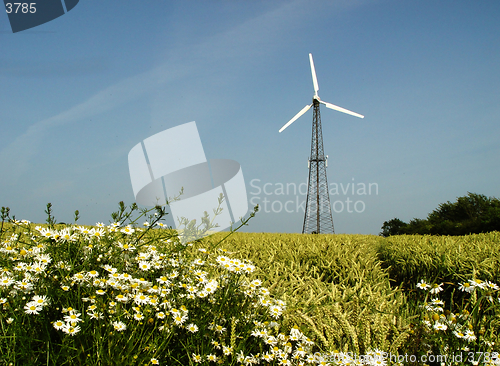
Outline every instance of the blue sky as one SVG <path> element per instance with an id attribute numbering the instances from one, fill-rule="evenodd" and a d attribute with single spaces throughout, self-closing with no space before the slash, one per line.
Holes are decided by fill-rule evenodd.
<path id="1" fill-rule="evenodd" d="M 300 192 L 279 192 L 280 185 L 298 186 L 307 181 L 307 161 L 310 150 L 312 110 L 281 133 L 277 131 L 306 104 L 310 104 L 313 93 L 308 54 L 313 53 L 321 99 L 365 115 L 364 120 L 321 108 L 325 152 L 328 156 L 328 184 L 339 189 L 331 195 L 336 233 L 378 234 L 384 221 L 397 217 L 401 219 L 423 218 L 440 204 L 471 192 L 500 197 L 500 123 L 500 2 L 496 1 L 321 1 L 182 1 L 153 0 L 113 2 L 82 0 L 70 13 L 36 28 L 12 34 L 6 13 L 0 16 L 0 206 L 9 206 L 17 218 L 43 223 L 46 203 L 52 202 L 56 219 L 70 223 L 77 208 L 83 224 L 108 223 L 119 201 L 134 202 L 127 157 L 132 147 L 146 138 L 172 127 L 195 120 L 208 159 L 233 159 L 241 164 L 250 201 L 261 204 L 261 210 L 244 230 L 254 232 L 302 232 L 303 212 L 294 203 L 306 200 Z M 358 188 L 372 183 L 372 194 L 358 194 Z M 352 202 L 348 213 L 347 200 Z"/>

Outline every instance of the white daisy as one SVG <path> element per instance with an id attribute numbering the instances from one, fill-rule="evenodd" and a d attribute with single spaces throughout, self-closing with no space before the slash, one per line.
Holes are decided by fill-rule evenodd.
<path id="1" fill-rule="evenodd" d="M 65 325 L 64 321 L 58 320 L 54 322 L 53 325 L 56 330 L 61 330 Z"/>
<path id="2" fill-rule="evenodd" d="M 30 302 L 26 304 L 24 308 L 26 314 L 38 315 L 41 310 L 42 312 L 42 308 L 41 306 L 37 306 L 37 304 L 32 302 Z"/>
<path id="3" fill-rule="evenodd" d="M 432 287 L 423 280 L 420 280 L 422 281 L 417 284 L 417 288 L 421 289 L 422 290 L 428 290 Z"/>
<path id="4" fill-rule="evenodd" d="M 82 313 L 77 313 L 73 311 L 70 311 L 70 315 L 68 315 L 64 316 L 64 318 L 65 322 L 70 323 L 77 323 L 82 321 L 84 320 L 80 318 L 81 314 Z"/>
<path id="5" fill-rule="evenodd" d="M 466 282 L 462 283 L 459 283 L 459 290 L 464 291 L 470 293 L 474 292 L 475 288 L 476 287 L 470 284 L 472 283 Z"/>
<path id="6" fill-rule="evenodd" d="M 138 321 L 140 321 L 144 319 L 144 315 L 142 313 L 136 312 L 134 315 L 134 319 Z"/>
<path id="7" fill-rule="evenodd" d="M 144 271 L 148 271 L 149 270 L 151 266 L 149 262 L 144 261 L 140 261 L 138 264 L 139 268 L 140 269 Z"/>
<path id="8" fill-rule="evenodd" d="M 68 334 L 73 336 L 77 334 L 81 329 L 79 326 L 75 326 L 66 324 L 62 329 L 62 331 Z"/>
<path id="9" fill-rule="evenodd" d="M 282 309 L 281 307 L 276 305 L 273 305 L 269 307 L 269 311 L 272 317 L 274 318 L 278 318 L 280 317 L 282 313 Z"/>
<path id="10" fill-rule="evenodd" d="M 447 326 L 445 324 L 438 322 L 437 321 L 434 325 L 434 329 L 436 330 L 443 331 L 447 330 Z"/>
<path id="11" fill-rule="evenodd" d="M 125 323 L 124 323 L 120 321 L 117 321 L 113 322 L 114 329 L 119 332 L 125 331 L 127 327 L 126 327 Z"/>
<path id="12" fill-rule="evenodd" d="M 49 305 L 50 302 L 48 297 L 44 295 L 40 296 L 36 295 L 32 298 L 32 302 L 36 304 L 38 305 L 36 306 L 41 306 L 41 307 Z"/>
<path id="13" fill-rule="evenodd" d="M 436 294 L 442 291 L 443 291 L 443 287 L 442 289 L 443 283 L 440 284 L 433 284 L 429 291 L 432 294 Z"/>
<path id="14" fill-rule="evenodd" d="M 192 324 L 190 324 L 185 328 L 192 333 L 195 333 L 199 330 L 198 329 L 197 325 L 190 323 Z"/>

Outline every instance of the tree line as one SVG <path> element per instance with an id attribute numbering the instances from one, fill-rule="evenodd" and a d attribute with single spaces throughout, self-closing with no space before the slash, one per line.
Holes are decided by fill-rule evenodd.
<path id="1" fill-rule="evenodd" d="M 384 222 L 382 228 L 380 235 L 385 237 L 393 235 L 412 234 L 429 235 L 463 235 L 488 232 L 493 231 L 500 231 L 500 199 L 493 197 L 486 197 L 485 195 L 468 192 L 467 196 L 459 197 L 456 202 L 448 202 L 440 204 L 438 208 L 428 214 L 427 219 L 421 219 L 415 218 L 407 223 L 397 218 Z"/>

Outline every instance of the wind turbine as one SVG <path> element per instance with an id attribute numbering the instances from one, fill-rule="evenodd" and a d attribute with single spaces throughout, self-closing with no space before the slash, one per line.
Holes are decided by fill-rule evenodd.
<path id="1" fill-rule="evenodd" d="M 329 196 L 326 171 L 326 167 L 327 163 L 324 155 L 320 111 L 320 104 L 324 104 L 328 108 L 364 119 L 364 116 L 341 107 L 322 101 L 319 97 L 318 92 L 319 88 L 312 55 L 313 54 L 309 54 L 310 63 L 314 92 L 312 104 L 306 106 L 299 112 L 279 130 L 280 133 L 313 107 L 313 121 L 311 151 L 311 156 L 308 163 L 309 169 L 309 173 L 308 190 L 303 228 L 302 233 L 334 233 L 334 229 Z"/>

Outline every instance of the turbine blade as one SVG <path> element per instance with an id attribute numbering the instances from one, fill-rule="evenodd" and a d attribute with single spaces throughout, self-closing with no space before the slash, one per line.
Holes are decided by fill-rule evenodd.
<path id="1" fill-rule="evenodd" d="M 310 53 L 309 55 L 311 71 L 312 75 L 314 91 L 315 91 L 315 96 L 318 96 L 318 92 L 319 88 L 317 80 L 317 78 L 314 65 L 312 54 Z"/>
<path id="2" fill-rule="evenodd" d="M 284 130 L 296 120 L 300 117 L 311 108 L 312 104 L 311 105 L 307 105 L 299 112 L 287 123 L 279 130 L 280 133 Z"/>
<path id="3" fill-rule="evenodd" d="M 361 118 L 364 118 L 364 116 L 362 115 L 351 111 L 329 103 L 322 101 L 319 102 L 323 104 L 327 107 L 334 110 L 348 114 L 354 116 Z"/>

